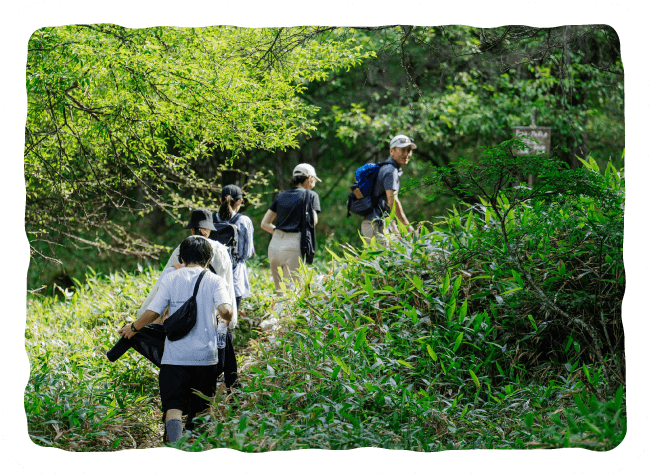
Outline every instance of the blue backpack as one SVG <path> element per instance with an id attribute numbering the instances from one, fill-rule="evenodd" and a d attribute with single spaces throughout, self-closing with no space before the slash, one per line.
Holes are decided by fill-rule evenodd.
<path id="1" fill-rule="evenodd" d="M 348 211 L 347 218 L 353 213 L 364 217 L 372 211 L 377 206 L 378 196 L 373 195 L 373 189 L 380 167 L 389 164 L 388 162 L 383 162 L 379 163 L 368 163 L 358 168 L 355 172 L 356 181 L 351 188 L 352 192 L 348 197 L 347 206 Z"/>

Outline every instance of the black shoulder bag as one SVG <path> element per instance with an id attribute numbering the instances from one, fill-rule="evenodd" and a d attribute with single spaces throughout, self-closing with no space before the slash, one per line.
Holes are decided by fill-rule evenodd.
<path id="1" fill-rule="evenodd" d="M 302 257 L 307 264 L 312 264 L 314 259 L 316 238 L 313 214 L 313 198 L 309 191 L 307 190 L 304 197 L 301 232 L 301 243 L 300 248 Z"/>
<path id="2" fill-rule="evenodd" d="M 163 327 L 167 337 L 170 341 L 176 341 L 186 336 L 195 325 L 197 316 L 197 308 L 196 297 L 200 283 L 207 270 L 203 270 L 199 276 L 195 285 L 193 295 L 177 310 L 164 321 Z"/>

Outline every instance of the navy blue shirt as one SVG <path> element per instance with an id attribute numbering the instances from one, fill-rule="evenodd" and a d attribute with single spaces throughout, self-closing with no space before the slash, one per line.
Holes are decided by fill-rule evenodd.
<path id="1" fill-rule="evenodd" d="M 321 211 L 318 194 L 313 191 L 308 191 L 301 187 L 297 187 L 278 193 L 269 209 L 277 214 L 277 223 L 276 228 L 282 231 L 291 233 L 300 232 L 302 223 L 302 214 L 304 206 L 304 198 L 308 193 L 313 202 L 313 209 L 318 212 Z"/>
<path id="2" fill-rule="evenodd" d="M 386 189 L 394 190 L 396 195 L 399 190 L 399 178 L 403 172 L 400 168 L 399 164 L 391 157 L 385 161 L 390 164 L 380 167 L 373 189 L 373 195 L 379 197 L 377 206 L 364 218 L 371 221 L 375 219 L 381 219 L 389 215 L 390 209 L 387 202 Z"/>

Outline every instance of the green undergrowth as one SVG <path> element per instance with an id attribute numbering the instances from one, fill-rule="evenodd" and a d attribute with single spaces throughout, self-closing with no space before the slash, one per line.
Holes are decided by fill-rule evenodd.
<path id="1" fill-rule="evenodd" d="M 236 343 L 241 385 L 230 393 L 219 389 L 199 429 L 177 442 L 177 448 L 193 452 L 222 447 L 249 452 L 302 449 L 347 449 L 369 447 L 423 451 L 484 448 L 514 449 L 576 447 L 602 451 L 614 449 L 626 436 L 623 333 L 620 311 L 625 279 L 622 257 L 624 196 L 623 175 L 610 165 L 601 173 L 592 159 L 580 170 L 554 169 L 550 159 L 530 159 L 540 183 L 533 189 L 506 185 L 507 144 L 489 151 L 478 166 L 489 165 L 490 169 L 460 168 L 454 177 L 471 176 L 485 194 L 474 194 L 472 202 L 461 202 L 436 223 L 424 223 L 415 234 L 393 239 L 387 249 L 374 242 L 359 249 L 346 245 L 319 257 L 316 265 L 302 269 L 303 283 L 279 300 L 274 294 L 269 270 L 262 258 L 250 262 L 253 297 L 244 301 Z M 25 394 L 25 408 L 30 436 L 35 443 L 78 451 L 160 446 L 160 416 L 155 366 L 131 352 L 112 365 L 103 355 L 117 339 L 117 328 L 132 317 L 159 273 L 149 268 L 132 274 L 88 275 L 87 283 L 61 298 L 29 296 L 25 346 L 32 366 Z M 262 319 L 278 316 L 279 326 L 267 333 L 258 328 Z M 484 185 L 491 178 L 499 187 Z"/>
<path id="2" fill-rule="evenodd" d="M 379 265 L 371 263 L 398 256 L 394 264 L 404 268 L 407 255 L 367 250 L 352 258 L 349 252 L 328 276 L 322 266 L 309 274 L 311 290 L 288 297 L 280 328 L 271 338 L 253 329 L 273 304 L 269 271 L 258 268 L 253 272 L 259 296 L 245 302 L 239 342 L 237 352 L 252 354 L 253 360 L 241 373 L 242 387 L 229 396 L 220 391 L 201 431 L 191 440 L 183 439 L 177 447 L 192 451 L 224 446 L 250 452 L 307 448 L 346 449 L 364 446 L 420 450 L 578 446 L 609 450 L 623 439 L 625 419 L 621 390 L 610 400 L 600 401 L 589 394 L 583 381 L 587 373 L 593 383 L 602 384 L 601 370 L 585 366 L 545 372 L 544 384 L 515 363 L 516 349 L 499 345 L 492 318 L 462 317 L 443 324 L 432 322 L 416 304 L 416 285 L 408 280 L 383 282 Z M 137 447 L 160 446 L 160 417 L 156 367 L 131 351 L 113 364 L 104 355 L 116 340 L 120 321 L 130 320 L 158 273 L 149 269 L 136 274 L 88 275 L 88 284 L 66 299 L 29 297 L 26 346 L 32 368 L 25 392 L 25 407 L 30 437 L 37 444 L 76 451 L 116 450 Z M 454 289 L 449 283 L 448 296 L 452 297 Z M 585 398 L 584 404 L 574 401 L 580 396 Z M 366 286 L 354 286 L 358 279 Z"/>
<path id="3" fill-rule="evenodd" d="M 185 450 L 202 450 L 211 447 L 227 447 L 248 451 L 285 450 L 309 448 L 340 449 L 375 447 L 429 451 L 450 449 L 579 446 L 603 451 L 615 447 L 625 436 L 625 420 L 622 389 L 607 390 L 599 369 L 585 364 L 567 367 L 562 364 L 531 371 L 518 361 L 518 348 L 501 343 L 496 315 L 480 313 L 469 315 L 461 307 L 441 321 L 433 317 L 426 302 L 432 300 L 426 287 L 412 270 L 412 255 L 367 249 L 354 256 L 351 252 L 333 264 L 333 270 L 325 277 L 309 271 L 307 289 L 294 297 L 286 310 L 291 316 L 272 343 L 255 345 L 260 355 L 256 364 L 244 373 L 242 390 L 226 399 L 229 410 L 215 410 L 206 420 L 206 428 L 199 438 L 177 443 Z M 456 296 L 461 286 L 449 284 L 442 288 L 446 302 Z M 408 275 L 388 276 L 397 268 Z M 597 388 L 608 394 L 600 401 Z M 572 340 L 567 352 L 575 351 Z"/>
<path id="4" fill-rule="evenodd" d="M 25 390 L 25 408 L 30 438 L 37 444 L 72 450 L 110 450 L 133 446 L 135 436 L 140 438 L 146 435 L 154 418 L 159 418 L 155 401 L 158 393 L 156 367 L 129 351 L 115 365 L 109 362 L 104 353 L 118 340 L 117 332 L 120 322 L 132 318 L 147 290 L 154 281 L 154 275 L 150 270 L 136 275 L 123 273 L 108 276 L 90 273 L 84 286 L 79 284 L 76 292 L 57 298 L 28 296 L 25 342 L 31 368 L 28 384 Z"/>

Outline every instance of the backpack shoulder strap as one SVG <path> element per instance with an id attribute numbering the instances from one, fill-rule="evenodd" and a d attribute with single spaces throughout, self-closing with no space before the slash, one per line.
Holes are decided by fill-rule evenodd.
<path id="1" fill-rule="evenodd" d="M 204 276 L 207 271 L 208 270 L 203 270 L 199 276 L 195 285 L 193 296 L 195 298 L 197 294 L 199 287 L 200 283 Z"/>
<path id="2" fill-rule="evenodd" d="M 216 274 L 216 272 L 214 268 L 211 263 L 210 263 L 208 267 L 209 270 L 214 274 Z"/>

